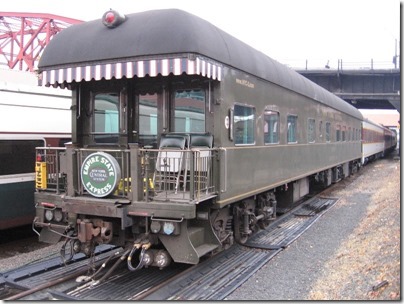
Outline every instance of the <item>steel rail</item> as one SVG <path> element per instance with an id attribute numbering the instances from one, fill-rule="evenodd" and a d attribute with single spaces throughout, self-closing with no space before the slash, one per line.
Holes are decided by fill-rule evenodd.
<path id="1" fill-rule="evenodd" d="M 85 273 L 88 271 L 88 265 L 83 265 L 83 267 L 78 269 L 70 274 L 66 276 L 54 280 L 50 282 L 39 285 L 34 288 L 30 289 L 14 295 L 5 299 L 2 300 L 7 301 L 11 301 L 23 298 L 24 297 L 45 289 L 59 284 L 68 281 Z M 100 260 L 95 263 L 96 267 L 101 266 L 105 263 L 105 258 L 104 260 Z M 118 255 L 117 258 L 119 257 Z"/>

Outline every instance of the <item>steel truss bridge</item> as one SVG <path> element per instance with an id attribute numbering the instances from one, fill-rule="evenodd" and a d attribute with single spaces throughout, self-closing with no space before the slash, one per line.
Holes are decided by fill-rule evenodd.
<path id="1" fill-rule="evenodd" d="M 5 65 L 12 69 L 17 69 L 23 71 L 33 71 L 37 68 L 37 64 L 42 52 L 51 39 L 58 33 L 69 26 L 75 24 L 83 22 L 75 19 L 49 14 L 9 12 L 0 12 L 0 65 Z"/>

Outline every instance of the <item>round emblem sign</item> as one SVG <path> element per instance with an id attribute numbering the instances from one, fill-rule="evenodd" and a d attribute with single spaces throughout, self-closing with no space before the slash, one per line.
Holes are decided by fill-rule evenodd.
<path id="1" fill-rule="evenodd" d="M 114 192 L 119 183 L 121 176 L 121 171 L 118 163 L 116 159 L 112 156 L 106 153 L 101 152 L 93 153 L 86 157 L 81 167 L 81 177 L 82 183 L 85 189 L 92 195 L 96 197 L 105 197 Z"/>

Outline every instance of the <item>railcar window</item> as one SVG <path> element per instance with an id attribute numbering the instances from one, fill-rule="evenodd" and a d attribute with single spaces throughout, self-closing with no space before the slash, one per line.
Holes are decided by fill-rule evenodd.
<path id="1" fill-rule="evenodd" d="M 342 129 L 342 141 L 346 141 L 347 140 L 346 135 L 346 126 L 343 126 Z"/>
<path id="2" fill-rule="evenodd" d="M 95 142 L 100 143 L 115 143 L 118 141 L 119 127 L 119 94 L 115 93 L 103 93 L 101 94 L 96 94 L 94 98 L 94 122 L 93 126 L 94 138 Z"/>
<path id="3" fill-rule="evenodd" d="M 297 141 L 297 116 L 292 115 L 288 115 L 287 120 L 287 142 L 290 143 L 296 143 Z"/>
<path id="4" fill-rule="evenodd" d="M 279 143 L 279 113 L 275 111 L 266 110 L 264 114 L 264 140 L 265 144 L 268 144 Z"/>
<path id="5" fill-rule="evenodd" d="M 26 173 L 35 172 L 35 147 L 39 147 L 44 146 L 44 140 L 0 140 L 0 175 L 4 175 Z"/>
<path id="6" fill-rule="evenodd" d="M 205 132 L 205 91 L 201 90 L 178 90 L 175 92 L 174 105 L 175 110 L 174 117 L 174 132 Z"/>
<path id="7" fill-rule="evenodd" d="M 143 146 L 147 145 L 156 146 L 157 144 L 158 121 L 157 118 L 158 113 L 157 112 L 157 94 L 147 94 L 139 96 L 139 141 Z"/>
<path id="8" fill-rule="evenodd" d="M 331 124 L 330 122 L 326 122 L 326 142 L 330 142 L 331 140 Z"/>
<path id="9" fill-rule="evenodd" d="M 233 123 L 234 129 L 234 140 L 236 145 L 246 145 L 255 143 L 255 108 L 247 106 L 239 105 L 234 105 L 234 119 Z"/>
<path id="10" fill-rule="evenodd" d="M 308 119 L 308 142 L 310 143 L 314 143 L 316 138 L 315 120 L 316 119 Z"/>
<path id="11" fill-rule="evenodd" d="M 323 136 L 323 121 L 320 121 L 319 124 L 319 135 L 320 141 L 322 140 Z"/>
<path id="12" fill-rule="evenodd" d="M 336 128 L 336 139 L 337 143 L 339 141 L 341 141 L 341 129 L 340 125 L 337 125 Z"/>

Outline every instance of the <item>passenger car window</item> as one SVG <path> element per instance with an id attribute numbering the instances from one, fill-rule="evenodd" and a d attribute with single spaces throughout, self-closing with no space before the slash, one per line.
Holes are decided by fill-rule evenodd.
<path id="1" fill-rule="evenodd" d="M 174 125 L 174 132 L 205 132 L 205 90 L 178 90 L 175 92 L 174 103 L 175 112 Z"/>
<path id="2" fill-rule="evenodd" d="M 330 122 L 326 122 L 326 142 L 330 142 L 331 140 L 330 136 L 331 134 L 331 124 Z"/>
<path id="3" fill-rule="evenodd" d="M 292 115 L 288 115 L 287 120 L 287 142 L 290 143 L 296 143 L 297 141 L 297 133 L 296 135 L 297 129 L 297 116 Z"/>
<path id="4" fill-rule="evenodd" d="M 275 111 L 266 110 L 264 114 L 264 143 L 267 144 L 279 143 L 279 113 Z"/>
<path id="5" fill-rule="evenodd" d="M 233 120 L 234 132 L 234 140 L 236 145 L 246 145 L 255 143 L 255 109 L 254 107 L 239 105 L 234 105 L 234 116 Z"/>
<path id="6" fill-rule="evenodd" d="M 308 142 L 310 143 L 314 143 L 316 138 L 315 120 L 313 119 L 308 119 Z"/>
<path id="7" fill-rule="evenodd" d="M 341 141 L 341 127 L 342 126 L 338 125 L 336 127 L 336 140 L 337 142 Z"/>
<path id="8" fill-rule="evenodd" d="M 342 141 L 346 141 L 347 140 L 346 135 L 346 126 L 343 126 L 342 129 Z"/>
<path id="9" fill-rule="evenodd" d="M 103 93 L 101 94 L 96 94 L 94 97 L 94 117 L 93 128 L 94 138 L 95 142 L 100 143 L 115 143 L 118 141 L 119 129 L 119 93 Z"/>
<path id="10" fill-rule="evenodd" d="M 1 164 L 0 169 L 0 175 L 4 175 L 24 173 L 30 173 L 34 171 L 33 161 L 36 155 L 35 150 L 36 147 L 40 147 L 45 145 L 44 140 L 0 140 L 0 160 Z"/>

